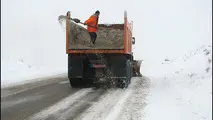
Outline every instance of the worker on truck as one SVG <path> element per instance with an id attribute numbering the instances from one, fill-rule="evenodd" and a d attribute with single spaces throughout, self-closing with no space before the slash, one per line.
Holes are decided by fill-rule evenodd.
<path id="1" fill-rule="evenodd" d="M 96 32 L 97 30 L 98 25 L 98 21 L 100 13 L 98 10 L 95 12 L 96 13 L 91 16 L 90 17 L 89 19 L 84 22 L 84 25 L 88 25 L 87 29 L 91 39 L 91 46 L 94 46 L 97 36 Z"/>

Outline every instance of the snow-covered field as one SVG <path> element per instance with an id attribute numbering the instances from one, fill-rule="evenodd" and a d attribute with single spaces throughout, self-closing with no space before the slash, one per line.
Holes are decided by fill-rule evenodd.
<path id="1" fill-rule="evenodd" d="M 146 99 L 148 99 L 148 104 L 145 110 L 145 119 L 148 120 L 156 120 L 154 119 L 169 120 L 212 120 L 212 51 L 212 46 L 203 46 L 190 52 L 183 56 L 183 57 L 171 60 L 162 60 L 162 63 L 155 69 L 158 69 L 158 74 L 155 75 L 147 73 L 148 76 L 151 81 L 150 93 Z M 150 67 L 144 63 L 144 67 L 142 71 L 146 72 L 146 67 Z"/>

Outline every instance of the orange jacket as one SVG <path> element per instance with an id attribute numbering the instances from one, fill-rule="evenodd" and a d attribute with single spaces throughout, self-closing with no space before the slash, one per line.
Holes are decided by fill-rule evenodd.
<path id="1" fill-rule="evenodd" d="M 93 15 L 91 16 L 90 17 L 90 18 L 84 22 L 86 25 L 90 25 L 87 27 L 88 32 L 96 32 L 97 31 L 98 23 L 97 16 Z M 90 26 L 94 26 L 94 27 L 90 27 Z M 95 26 L 97 28 L 94 28 Z"/>

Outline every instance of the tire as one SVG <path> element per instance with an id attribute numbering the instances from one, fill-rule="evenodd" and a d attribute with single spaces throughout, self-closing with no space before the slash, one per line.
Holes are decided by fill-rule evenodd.
<path id="1" fill-rule="evenodd" d="M 130 60 L 127 61 L 127 66 L 128 72 L 127 76 L 129 83 L 128 81 L 129 85 L 131 83 L 132 71 L 132 66 Z"/>
<path id="2" fill-rule="evenodd" d="M 127 79 L 123 79 L 119 82 L 121 82 L 120 85 L 121 88 L 123 89 L 128 87 Z"/>
<path id="3" fill-rule="evenodd" d="M 82 79 L 80 78 L 71 78 L 69 79 L 70 83 L 70 84 L 72 88 L 76 88 L 82 86 L 83 84 L 82 83 Z"/>
<path id="4" fill-rule="evenodd" d="M 137 73 L 133 70 L 132 74 L 134 78 L 135 77 L 137 76 Z"/>
<path id="5" fill-rule="evenodd" d="M 126 84 L 127 82 L 126 89 L 128 86 L 131 82 L 131 65 L 130 60 L 127 60 L 126 63 Z"/>
<path id="6" fill-rule="evenodd" d="M 130 71 L 130 77 L 129 84 L 131 84 L 131 79 L 133 75 L 133 71 L 132 67 L 133 67 L 130 61 L 130 69 L 129 67 Z"/>

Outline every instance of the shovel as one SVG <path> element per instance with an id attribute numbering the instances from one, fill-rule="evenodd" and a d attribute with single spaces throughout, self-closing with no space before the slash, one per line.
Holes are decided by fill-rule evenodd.
<path id="1" fill-rule="evenodd" d="M 75 18 L 69 18 L 72 20 L 77 23 L 83 24 L 84 25 L 84 23 L 82 23 L 79 19 Z M 90 25 L 85 24 L 88 25 L 86 26 L 92 27 L 97 29 L 98 28 Z"/>
<path id="2" fill-rule="evenodd" d="M 75 22 L 75 23 L 79 23 L 84 25 L 84 23 L 82 23 L 79 19 L 75 18 L 68 18 L 67 16 L 61 15 L 58 17 L 59 20 L 63 18 L 67 19 L 67 18 Z M 97 27 L 89 25 L 86 26 L 92 27 L 97 29 Z"/>

